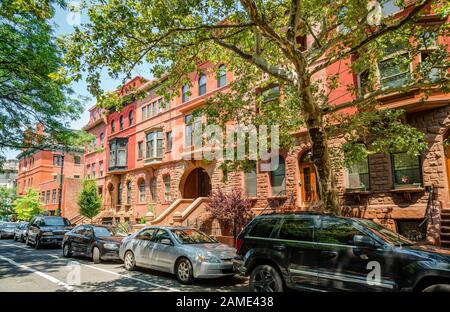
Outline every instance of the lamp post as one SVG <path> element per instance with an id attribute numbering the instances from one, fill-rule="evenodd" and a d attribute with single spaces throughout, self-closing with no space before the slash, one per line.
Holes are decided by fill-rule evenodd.
<path id="1" fill-rule="evenodd" d="M 56 214 L 57 216 L 61 216 L 62 195 L 63 183 L 63 178 L 64 162 L 64 158 L 65 156 L 64 151 L 61 155 L 61 165 L 60 178 L 60 182 L 58 196 L 58 208 Z"/>

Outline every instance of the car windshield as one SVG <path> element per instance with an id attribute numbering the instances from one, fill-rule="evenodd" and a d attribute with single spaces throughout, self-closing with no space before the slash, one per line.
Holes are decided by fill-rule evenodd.
<path id="1" fill-rule="evenodd" d="M 404 237 L 399 234 L 392 231 L 370 220 L 362 219 L 358 221 L 360 222 L 366 226 L 376 234 L 386 241 L 392 244 L 397 246 L 406 245 L 413 245 L 416 243 Z"/>
<path id="2" fill-rule="evenodd" d="M 95 236 L 100 237 L 109 237 L 114 235 L 113 231 L 110 230 L 110 229 L 103 227 L 94 227 L 94 230 Z"/>
<path id="3" fill-rule="evenodd" d="M 16 228 L 17 226 L 17 224 L 13 223 L 5 223 L 3 226 L 3 227 L 8 228 Z"/>
<path id="4" fill-rule="evenodd" d="M 199 231 L 192 229 L 172 229 L 171 231 L 179 242 L 182 244 L 194 244 L 213 243 L 217 243 L 217 241 L 211 237 Z"/>
<path id="5" fill-rule="evenodd" d="M 45 218 L 43 221 L 45 226 L 65 226 L 70 225 L 69 221 L 67 219 L 63 218 Z"/>

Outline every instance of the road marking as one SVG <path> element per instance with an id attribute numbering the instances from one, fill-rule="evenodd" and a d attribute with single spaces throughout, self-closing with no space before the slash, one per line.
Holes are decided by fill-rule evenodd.
<path id="1" fill-rule="evenodd" d="M 108 273 L 125 278 L 126 278 L 137 281 L 154 286 L 176 292 L 180 291 L 181 290 L 177 289 L 158 284 L 153 282 L 151 282 L 137 278 L 127 275 L 104 269 L 93 266 L 92 265 L 82 264 L 84 266 L 101 271 L 107 273 Z"/>
<path id="2" fill-rule="evenodd" d="M 68 284 L 61 281 L 47 274 L 32 268 L 16 262 L 13 260 L 0 255 L 0 259 L 8 262 L 13 265 L 18 267 L 24 270 L 30 271 L 30 272 L 34 273 L 39 276 L 46 279 L 51 282 L 58 285 L 59 286 L 61 286 L 70 291 L 74 291 L 74 288 Z"/>
<path id="3" fill-rule="evenodd" d="M 23 249 L 27 250 L 31 250 L 31 249 L 26 247 L 20 246 L 13 244 L 5 243 L 1 242 L 3 243 L 0 243 L 0 245 L 10 247 L 14 247 Z"/>

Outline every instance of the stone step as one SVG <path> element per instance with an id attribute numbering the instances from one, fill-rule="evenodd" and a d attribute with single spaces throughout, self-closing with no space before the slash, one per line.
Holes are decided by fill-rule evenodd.
<path id="1" fill-rule="evenodd" d="M 450 233 L 450 226 L 442 226 L 441 229 L 441 233 Z"/>
<path id="2" fill-rule="evenodd" d="M 450 220 L 446 219 L 441 219 L 441 225 L 444 226 L 450 226 Z"/>
<path id="3" fill-rule="evenodd" d="M 443 218 L 447 219 L 450 218 L 450 213 L 442 213 L 441 211 L 441 219 L 445 219 Z"/>
<path id="4" fill-rule="evenodd" d="M 444 247 L 449 248 L 450 246 L 450 240 L 447 241 L 441 240 L 441 247 Z"/>
<path id="5" fill-rule="evenodd" d="M 450 241 L 450 233 L 443 233 L 442 231 L 440 235 L 441 239 L 441 240 L 446 241 Z"/>

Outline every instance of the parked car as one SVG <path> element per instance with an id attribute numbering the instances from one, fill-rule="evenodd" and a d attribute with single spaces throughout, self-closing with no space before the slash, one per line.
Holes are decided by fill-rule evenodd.
<path id="1" fill-rule="evenodd" d="M 14 240 L 16 241 L 25 242 L 26 232 L 27 234 L 28 222 L 23 221 L 25 222 L 19 222 L 19 223 L 15 230 L 14 235 Z"/>
<path id="2" fill-rule="evenodd" d="M 74 255 L 86 256 L 92 259 L 94 263 L 99 263 L 103 260 L 120 260 L 119 253 L 120 244 L 124 236 L 118 235 L 114 228 L 100 225 L 80 225 L 65 234 L 62 242 L 63 256 L 66 257 L 70 257 Z"/>
<path id="3" fill-rule="evenodd" d="M 14 237 L 14 232 L 18 224 L 14 222 L 4 222 L 0 224 L 0 239 L 6 238 L 10 238 Z"/>
<path id="4" fill-rule="evenodd" d="M 62 241 L 65 233 L 73 228 L 70 224 L 70 222 L 65 218 L 57 216 L 40 216 L 40 215 L 32 218 L 28 226 L 26 238 L 26 245 L 33 245 L 37 249 L 44 245 L 48 245 L 61 246 Z"/>
<path id="5" fill-rule="evenodd" d="M 233 261 L 235 268 L 241 275 L 250 276 L 249 286 L 252 291 L 282 291 L 286 288 L 303 290 L 334 291 L 450 291 L 450 249 L 428 246 L 415 243 L 370 220 L 354 218 L 347 218 L 315 213 L 301 213 L 299 214 L 284 214 L 265 215 L 257 217 L 238 235 L 236 243 L 237 255 Z"/>
<path id="6" fill-rule="evenodd" d="M 232 259 L 235 255 L 235 250 L 227 245 L 219 243 L 211 237 L 201 232 L 191 228 L 185 227 L 177 227 L 155 226 L 145 228 L 138 232 L 125 238 L 122 243 L 120 248 L 119 255 L 124 262 L 126 270 L 133 270 L 137 267 L 144 267 L 175 274 L 179 282 L 185 284 L 189 284 L 193 282 L 195 278 L 213 278 L 234 275 Z"/>

